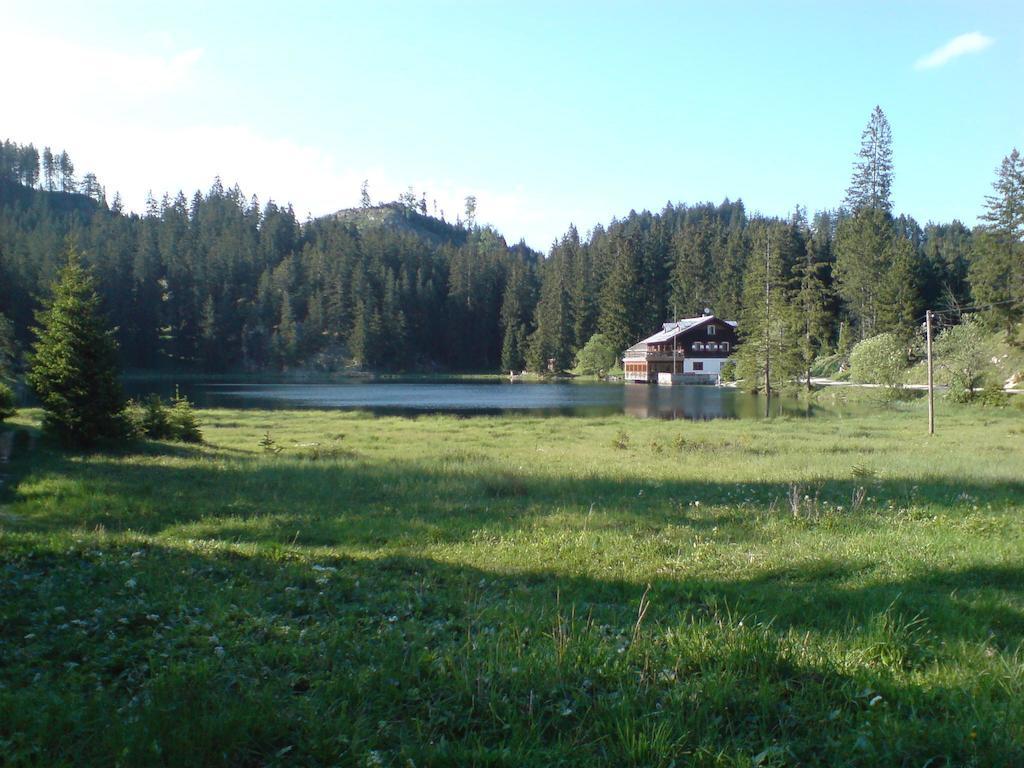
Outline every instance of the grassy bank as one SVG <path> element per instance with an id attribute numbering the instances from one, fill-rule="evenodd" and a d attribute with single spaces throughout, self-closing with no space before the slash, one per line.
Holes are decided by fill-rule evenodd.
<path id="1" fill-rule="evenodd" d="M 204 411 L 206 446 L 150 443 L 130 452 L 68 455 L 41 446 L 7 466 L 0 515 L 0 764 L 243 765 L 994 765 L 1024 765 L 1024 421 L 1017 410 L 956 409 L 940 403 L 938 436 L 926 439 L 920 403 L 865 417 L 689 423 L 610 418 L 380 418 L 334 412 Z M 279 452 L 259 447 L 267 431 Z"/>

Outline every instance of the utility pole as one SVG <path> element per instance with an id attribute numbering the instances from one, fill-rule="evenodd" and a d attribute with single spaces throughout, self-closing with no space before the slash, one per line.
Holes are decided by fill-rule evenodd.
<path id="1" fill-rule="evenodd" d="M 766 264 L 765 287 L 766 304 L 765 325 L 765 391 L 768 404 L 766 404 L 766 414 L 769 407 L 771 394 L 770 375 L 770 233 L 766 233 Z"/>
<path id="2" fill-rule="evenodd" d="M 678 322 L 677 309 L 674 303 L 673 308 L 673 323 L 677 324 L 673 331 L 673 357 L 672 374 L 674 377 L 677 373 L 677 348 Z"/>
<path id="3" fill-rule="evenodd" d="M 928 435 L 934 435 L 934 398 L 933 375 L 932 336 L 932 312 L 930 309 L 926 311 L 926 339 L 927 361 L 928 406 Z"/>

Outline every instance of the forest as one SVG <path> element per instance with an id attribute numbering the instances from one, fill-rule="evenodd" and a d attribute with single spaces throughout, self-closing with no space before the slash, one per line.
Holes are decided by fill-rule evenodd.
<path id="1" fill-rule="evenodd" d="M 815 358 L 889 331 L 912 343 L 925 308 L 946 310 L 945 319 L 981 306 L 990 325 L 1012 329 L 1021 316 L 1024 288 L 1024 162 L 1015 148 L 996 171 L 992 195 L 979 202 L 982 223 L 972 228 L 958 221 L 923 224 L 892 209 L 891 191 L 894 174 L 891 128 L 882 110 L 876 107 L 862 135 L 843 204 L 811 213 L 799 205 L 785 218 L 750 213 L 740 199 L 695 204 L 667 203 L 660 212 L 634 211 L 581 235 L 572 224 L 545 256 L 520 243 L 511 245 L 493 227 L 477 224 L 474 198 L 467 198 L 466 216 L 453 223 L 431 215 L 411 191 L 398 201 L 374 204 L 363 186 L 362 207 L 299 222 L 291 206 L 246 197 L 238 186 L 227 188 L 217 178 L 208 191 L 149 198 L 143 213 L 127 212 L 117 194 L 110 203 L 94 172 L 78 178 L 69 154 L 4 141 L 0 148 L 0 335 L 9 335 L 8 346 L 23 351 L 31 345 L 34 314 L 73 242 L 96 277 L 125 368 L 138 370 L 251 371 L 323 370 L 424 371 L 567 370 L 595 332 L 621 350 L 671 317 L 693 316 L 705 309 L 741 323 L 747 374 L 756 382 L 761 351 L 775 351 L 772 378 L 796 377 Z"/>

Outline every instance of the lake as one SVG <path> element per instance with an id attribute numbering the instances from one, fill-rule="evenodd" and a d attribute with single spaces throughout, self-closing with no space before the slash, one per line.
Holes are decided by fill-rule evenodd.
<path id="1" fill-rule="evenodd" d="M 477 414 L 529 413 L 539 415 L 595 416 L 625 414 L 643 418 L 706 420 L 722 418 L 765 418 L 765 398 L 731 388 L 695 385 L 669 386 L 593 382 L 577 383 L 512 382 L 497 380 L 368 381 L 364 379 L 296 382 L 240 377 L 236 379 L 186 379 L 180 385 L 181 392 L 199 407 L 282 409 L 302 408 L 360 410 L 382 415 L 414 415 L 428 413 Z M 834 412 L 791 398 L 773 397 L 767 415 L 815 416 Z M 140 398 L 153 391 L 169 397 L 175 386 L 172 379 L 134 377 L 125 382 L 129 396 Z"/>

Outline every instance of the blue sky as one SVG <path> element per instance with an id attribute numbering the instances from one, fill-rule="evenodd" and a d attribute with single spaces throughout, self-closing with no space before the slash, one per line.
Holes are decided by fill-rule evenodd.
<path id="1" fill-rule="evenodd" d="M 374 199 L 392 199 L 411 185 L 454 217 L 465 194 L 477 194 L 480 220 L 492 223 L 509 237 L 545 250 L 573 221 L 582 232 L 634 209 L 659 209 L 668 201 L 695 202 L 742 198 L 750 210 L 782 215 L 800 203 L 812 211 L 841 203 L 862 129 L 876 103 L 887 112 L 894 135 L 895 208 L 921 220 L 975 222 L 1001 157 L 1024 144 L 1024 4 L 1007 3 L 666 3 L 521 2 L 214 4 L 179 2 L 173 4 L 48 2 L 4 8 L 5 36 L 0 61 L 9 83 L 0 136 L 68 149 L 79 171 L 93 170 L 132 207 L 140 208 L 146 192 L 207 189 L 215 174 L 264 200 L 291 201 L 302 218 L 356 205 L 364 177 Z"/>

